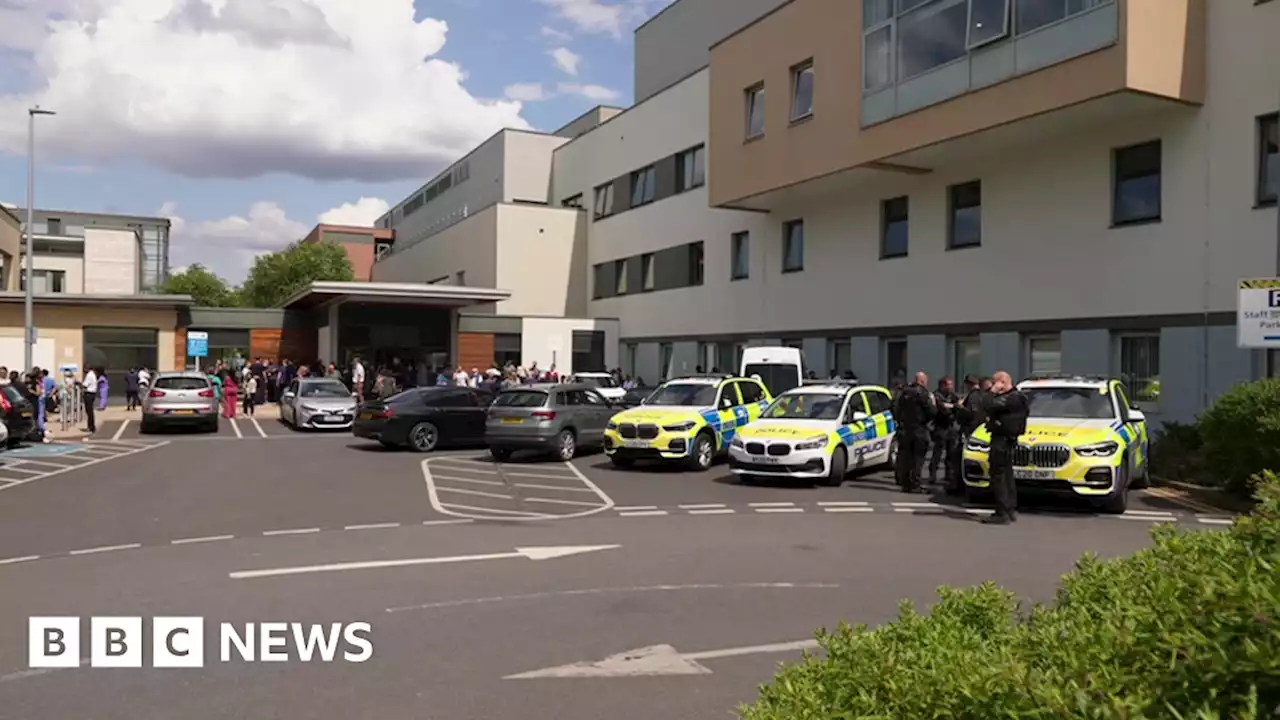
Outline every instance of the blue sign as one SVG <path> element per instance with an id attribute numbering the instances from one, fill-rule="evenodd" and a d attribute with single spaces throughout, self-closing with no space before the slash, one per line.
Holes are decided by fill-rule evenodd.
<path id="1" fill-rule="evenodd" d="M 187 335 L 187 355 L 191 357 L 208 357 L 208 333 L 201 331 L 189 331 Z"/>

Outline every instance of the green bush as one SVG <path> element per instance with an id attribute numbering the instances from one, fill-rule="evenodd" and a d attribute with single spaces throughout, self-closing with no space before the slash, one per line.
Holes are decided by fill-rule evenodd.
<path id="1" fill-rule="evenodd" d="M 1063 581 L 1053 604 L 1022 611 L 1014 595 L 989 584 L 967 590 L 940 589 L 940 601 L 926 617 L 904 602 L 897 622 L 874 630 L 846 625 L 818 637 L 825 654 L 782 669 L 773 682 L 762 687 L 756 703 L 742 709 L 745 720 L 919 719 L 990 720 L 994 718 L 1229 720 L 1261 720 L 1280 710 L 1280 478 L 1270 472 L 1259 484 L 1257 510 L 1224 532 L 1156 528 L 1153 546 L 1126 558 L 1104 561 L 1087 555 Z"/>
<path id="2" fill-rule="evenodd" d="M 1152 465 L 1150 472 L 1160 478 L 1207 484 L 1213 484 L 1206 470 L 1202 452 L 1203 442 L 1200 436 L 1198 425 L 1171 422 L 1164 424 L 1151 440 L 1150 456 Z"/>
<path id="3" fill-rule="evenodd" d="M 1224 489 L 1246 495 L 1250 492 L 1253 477 L 1267 469 L 1280 469 L 1280 379 L 1269 379 L 1237 386 L 1221 396 L 1199 419 L 1199 433 L 1203 443 L 1203 456 L 1207 469 Z"/>

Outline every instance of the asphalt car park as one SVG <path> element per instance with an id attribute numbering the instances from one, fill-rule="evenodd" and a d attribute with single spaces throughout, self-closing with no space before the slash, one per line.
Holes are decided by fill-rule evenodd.
<path id="1" fill-rule="evenodd" d="M 153 432 L 143 433 L 138 420 L 133 418 L 101 421 L 91 441 L 153 441 L 164 440 L 175 441 L 198 440 L 255 440 L 288 437 L 343 438 L 350 439 L 350 430 L 295 430 L 276 418 L 274 413 L 264 413 L 261 417 L 242 415 L 232 419 L 221 418 L 216 432 L 209 432 L 197 427 L 183 427 L 163 428 Z"/>

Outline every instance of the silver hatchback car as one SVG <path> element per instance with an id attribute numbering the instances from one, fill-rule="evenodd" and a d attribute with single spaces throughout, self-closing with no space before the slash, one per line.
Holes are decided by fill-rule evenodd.
<path id="1" fill-rule="evenodd" d="M 501 461 L 508 459 L 515 450 L 526 449 L 552 453 L 562 461 L 573 460 L 579 448 L 602 447 L 605 427 L 616 410 L 595 388 L 584 384 L 534 384 L 507 389 L 500 393 L 489 408 L 485 431 L 485 441 L 494 459 Z"/>
<path id="2" fill-rule="evenodd" d="M 209 432 L 217 432 L 219 420 L 219 411 L 216 393 L 212 382 L 207 375 L 197 372 L 162 372 L 157 374 L 153 380 L 148 394 L 143 398 L 140 431 L 146 433 L 172 427 L 196 427 Z"/>

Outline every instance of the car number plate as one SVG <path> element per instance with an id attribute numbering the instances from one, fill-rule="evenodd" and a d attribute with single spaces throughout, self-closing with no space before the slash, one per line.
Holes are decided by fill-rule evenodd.
<path id="1" fill-rule="evenodd" d="M 780 464 L 780 458 L 769 456 L 752 457 L 752 462 L 762 464 Z"/>
<path id="2" fill-rule="evenodd" d="M 184 410 L 176 410 L 172 411 L 172 414 L 186 415 L 195 414 L 195 410 L 182 409 Z"/>
<path id="3" fill-rule="evenodd" d="M 623 446 L 630 448 L 646 448 L 650 445 L 649 441 L 635 439 L 623 440 Z"/>
<path id="4" fill-rule="evenodd" d="M 365 420 L 370 420 L 374 417 L 373 413 L 367 412 L 360 414 L 360 419 Z"/>
<path id="5" fill-rule="evenodd" d="M 33 416 L 31 411 L 21 411 L 21 416 L 25 418 L 29 418 Z"/>
<path id="6" fill-rule="evenodd" d="M 1055 471 L 1038 469 L 1014 468 L 1014 475 L 1015 479 L 1039 480 L 1053 480 L 1056 476 Z"/>
<path id="7" fill-rule="evenodd" d="M 513 417 L 509 417 L 507 418 L 503 418 L 503 424 L 523 424 L 523 418 Z"/>

